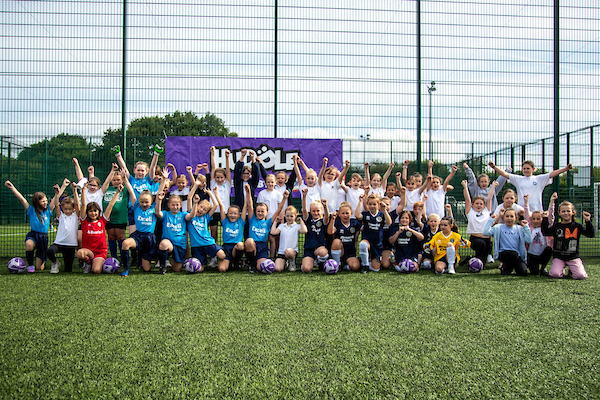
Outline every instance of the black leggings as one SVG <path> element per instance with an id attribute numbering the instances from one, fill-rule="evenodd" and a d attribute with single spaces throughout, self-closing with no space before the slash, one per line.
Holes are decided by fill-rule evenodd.
<path id="1" fill-rule="evenodd" d="M 485 264 L 487 259 L 487 255 L 490 254 L 492 246 L 491 238 L 484 238 L 478 237 L 471 235 L 469 239 L 471 243 L 471 247 L 475 252 L 475 257 L 481 260 Z"/>
<path id="2" fill-rule="evenodd" d="M 549 262 L 552 256 L 553 251 L 551 247 L 547 246 L 540 255 L 535 255 L 528 253 L 527 265 L 531 274 L 539 274 L 541 270 L 544 270 Z"/>
<path id="3" fill-rule="evenodd" d="M 518 252 L 514 251 L 506 250 L 507 251 L 500 252 L 498 258 L 503 264 L 501 271 L 501 275 L 510 275 L 514 269 L 517 275 L 527 275 L 527 266 L 520 256 Z"/>
<path id="4" fill-rule="evenodd" d="M 72 268 L 75 257 L 77 246 L 69 246 L 61 245 L 54 243 L 47 249 L 47 256 L 49 260 L 53 263 L 57 261 L 56 256 L 57 253 L 62 253 L 65 265 L 64 266 L 66 272 L 72 272 Z"/>

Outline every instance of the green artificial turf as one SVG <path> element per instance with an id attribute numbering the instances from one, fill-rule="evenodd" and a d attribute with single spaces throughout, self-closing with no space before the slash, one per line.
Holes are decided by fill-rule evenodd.
<path id="1" fill-rule="evenodd" d="M 343 272 L 337 275 L 290 273 L 267 275 L 238 272 L 221 274 L 211 271 L 189 276 L 185 273 L 147 274 L 135 271 L 128 277 L 75 273 L 16 275 L 0 272 L 0 371 L 0 397 L 5 398 L 120 398 L 207 398 L 348 399 L 501 398 L 579 399 L 599 398 L 600 266 L 591 258 L 586 264 L 590 279 L 583 281 L 534 277 L 502 276 L 492 267 L 473 275 L 461 267 L 456 276 L 437 276 L 427 271 L 407 275 L 391 272 L 360 274 Z"/>

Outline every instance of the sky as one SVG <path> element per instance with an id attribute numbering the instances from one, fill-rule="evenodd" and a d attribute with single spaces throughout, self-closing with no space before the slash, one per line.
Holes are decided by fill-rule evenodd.
<path id="1" fill-rule="evenodd" d="M 274 1 L 233 1 L 205 2 L 179 1 L 128 1 L 126 121 L 143 116 L 162 115 L 176 111 L 213 112 L 242 137 L 273 137 L 277 96 L 277 137 L 300 138 L 341 138 L 352 162 L 415 159 L 417 126 L 417 92 L 416 1 L 278 1 L 277 59 L 275 55 Z M 427 157 L 430 121 L 435 158 L 448 163 L 463 159 L 468 152 L 482 153 L 510 145 L 553 136 L 553 0 L 467 1 L 422 1 L 422 76 L 421 85 L 423 153 Z M 0 134 L 25 145 L 62 132 L 83 135 L 97 140 L 107 128 L 121 127 L 122 21 L 123 1 L 2 1 L 2 84 Z M 560 35 L 560 132 L 566 132 L 597 124 L 600 105 L 600 27 L 600 3 L 590 0 L 561 4 Z M 436 91 L 429 95 L 426 86 L 435 81 Z"/>

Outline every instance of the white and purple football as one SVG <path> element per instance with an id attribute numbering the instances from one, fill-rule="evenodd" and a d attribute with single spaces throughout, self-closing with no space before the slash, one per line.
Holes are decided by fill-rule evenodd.
<path id="1" fill-rule="evenodd" d="M 109 274 L 113 274 L 117 272 L 120 266 L 120 263 L 116 258 L 110 257 L 105 260 L 102 268 L 103 272 Z"/>
<path id="2" fill-rule="evenodd" d="M 469 271 L 474 272 L 478 272 L 482 271 L 484 266 L 483 262 L 479 258 L 473 257 L 468 261 L 468 267 Z"/>
<path id="3" fill-rule="evenodd" d="M 18 274 L 22 273 L 26 270 L 27 266 L 25 261 L 21 258 L 19 257 L 15 257 L 8 261 L 7 267 L 10 273 Z"/>
<path id="4" fill-rule="evenodd" d="M 188 258 L 184 263 L 184 267 L 187 272 L 190 273 L 197 273 L 201 271 L 202 265 L 200 261 L 196 258 Z"/>
<path id="5" fill-rule="evenodd" d="M 266 259 L 261 262 L 260 267 L 261 272 L 265 274 L 270 274 L 274 272 L 275 268 L 275 263 L 270 259 Z"/>
<path id="6" fill-rule="evenodd" d="M 339 265 L 335 260 L 331 259 L 328 259 L 323 265 L 323 269 L 325 273 L 330 274 L 335 274 L 340 271 L 339 270 Z"/>
<path id="7" fill-rule="evenodd" d="M 408 259 L 403 259 L 401 262 L 395 265 L 395 269 L 399 272 L 403 273 L 407 273 L 416 271 L 417 269 L 416 263 L 412 260 Z"/>

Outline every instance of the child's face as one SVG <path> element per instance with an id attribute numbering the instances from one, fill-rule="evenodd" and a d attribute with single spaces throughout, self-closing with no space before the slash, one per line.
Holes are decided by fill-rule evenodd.
<path id="1" fill-rule="evenodd" d="M 351 217 L 351 211 L 349 207 L 342 207 L 344 208 L 340 208 L 339 213 L 338 212 L 341 221 L 347 224 Z"/>
<path id="2" fill-rule="evenodd" d="M 187 179 L 184 177 L 180 177 L 176 179 L 176 184 L 179 191 L 183 190 L 187 185 Z"/>
<path id="3" fill-rule="evenodd" d="M 386 189 L 386 196 L 389 198 L 391 198 L 395 196 L 396 192 L 396 188 L 393 186 L 388 186 Z"/>
<path id="4" fill-rule="evenodd" d="M 377 213 L 378 209 L 378 203 L 375 199 L 371 199 L 367 201 L 367 206 L 370 212 L 373 214 Z"/>
<path id="5" fill-rule="evenodd" d="M 478 183 L 479 187 L 483 189 L 485 189 L 488 187 L 489 187 L 490 182 L 489 177 L 487 177 L 483 176 L 479 178 Z"/>
<path id="6" fill-rule="evenodd" d="M 535 168 L 528 164 L 523 164 L 522 167 L 522 171 L 524 176 L 532 176 L 534 171 L 535 171 Z"/>
<path id="7" fill-rule="evenodd" d="M 408 226 L 410 223 L 410 219 L 407 214 L 403 214 L 401 218 L 400 219 L 400 224 L 403 226 Z"/>
<path id="8" fill-rule="evenodd" d="M 230 222 L 234 222 L 238 220 L 240 216 L 240 211 L 235 207 L 230 207 L 227 212 L 227 218 L 228 218 Z"/>
<path id="9" fill-rule="evenodd" d="M 62 212 L 67 216 L 69 216 L 73 214 L 75 210 L 73 205 L 69 204 L 66 204 L 62 206 Z"/>
<path id="10" fill-rule="evenodd" d="M 503 218 L 504 222 L 507 227 L 511 227 L 515 224 L 516 218 L 516 213 L 514 212 L 508 212 L 504 214 Z"/>
<path id="11" fill-rule="evenodd" d="M 510 208 L 515 203 L 516 199 L 514 194 L 509 192 L 504 195 L 503 200 L 505 208 Z"/>
<path id="12" fill-rule="evenodd" d="M 421 177 L 417 177 L 415 178 L 416 182 L 416 186 L 422 186 L 423 182 L 423 178 Z"/>
<path id="13" fill-rule="evenodd" d="M 90 193 L 94 193 L 98 191 L 100 189 L 99 185 L 95 182 L 89 182 L 87 186 L 88 190 Z"/>
<path id="14" fill-rule="evenodd" d="M 306 179 L 306 184 L 308 187 L 312 187 L 315 186 L 317 179 L 317 175 L 313 172 L 309 172 L 311 173 L 307 173 L 306 176 L 305 181 Z"/>
<path id="15" fill-rule="evenodd" d="M 371 184 L 374 189 L 378 188 L 381 186 L 382 178 L 379 176 L 374 176 L 371 180 Z"/>
<path id="16" fill-rule="evenodd" d="M 531 215 L 532 225 L 536 228 L 541 227 L 542 221 L 543 218 L 541 213 L 535 213 Z"/>
<path id="17" fill-rule="evenodd" d="M 284 186 L 286 182 L 287 178 L 286 174 L 284 173 L 278 173 L 276 176 L 276 184 L 279 186 Z"/>
<path id="18" fill-rule="evenodd" d="M 421 203 L 421 205 L 416 206 L 415 205 L 413 210 L 415 214 L 419 213 L 422 214 L 423 212 L 423 207 L 424 207 Z"/>
<path id="19" fill-rule="evenodd" d="M 260 205 L 256 207 L 255 215 L 256 214 L 256 219 L 262 220 L 266 219 L 268 212 L 267 208 L 265 206 L 261 205 Z"/>
<path id="20" fill-rule="evenodd" d="M 290 225 L 294 223 L 296 218 L 296 214 L 291 211 L 287 211 L 285 214 L 285 217 L 286 223 Z"/>
<path id="21" fill-rule="evenodd" d="M 226 179 L 224 174 L 221 172 L 216 172 L 214 176 L 215 182 L 219 185 L 223 185 Z"/>
<path id="22" fill-rule="evenodd" d="M 200 180 L 200 183 L 198 187 L 199 190 L 202 191 L 206 188 L 206 181 L 204 180 Z"/>
<path id="23" fill-rule="evenodd" d="M 432 184 L 431 186 L 433 190 L 438 190 L 441 184 L 440 179 L 436 178 L 433 178 L 432 180 Z"/>
<path id="24" fill-rule="evenodd" d="M 276 182 L 275 177 L 271 176 L 268 176 L 265 181 L 266 189 L 269 191 L 275 190 L 274 189 Z"/>
<path id="25" fill-rule="evenodd" d="M 146 167 L 142 164 L 140 164 L 135 167 L 134 172 L 136 179 L 141 179 L 145 177 L 148 173 L 148 171 Z"/>
<path id="26" fill-rule="evenodd" d="M 246 169 L 244 169 L 242 173 L 242 179 L 244 182 L 248 182 L 251 178 L 252 176 L 250 170 Z"/>
<path id="27" fill-rule="evenodd" d="M 428 225 L 432 231 L 437 231 L 438 228 L 440 223 L 439 219 L 434 217 L 430 217 L 427 222 L 428 224 Z"/>
<path id="28" fill-rule="evenodd" d="M 408 191 L 412 191 L 415 190 L 416 186 L 416 181 L 414 180 L 409 180 L 408 182 L 407 180 L 405 184 Z"/>
<path id="29" fill-rule="evenodd" d="M 152 197 L 149 195 L 141 195 L 138 200 L 139 203 L 141 208 L 145 211 L 149 209 L 152 203 Z"/>
<path id="30" fill-rule="evenodd" d="M 481 199 L 477 199 L 472 204 L 472 208 L 477 212 L 482 212 L 485 206 L 484 203 Z"/>
<path id="31" fill-rule="evenodd" d="M 445 220 L 444 220 L 439 223 L 439 226 L 442 232 L 447 235 L 447 233 L 448 235 L 451 231 L 452 226 L 449 221 Z"/>
<path id="32" fill-rule="evenodd" d="M 571 222 L 573 217 L 575 213 L 573 209 L 569 206 L 565 205 L 560 207 L 559 212 L 562 222 Z"/>
<path id="33" fill-rule="evenodd" d="M 39 204 L 41 208 L 41 209 L 46 210 L 48 206 L 48 202 L 47 197 L 43 196 L 39 201 Z"/>
<path id="34" fill-rule="evenodd" d="M 314 220 L 322 218 L 321 217 L 321 208 L 317 205 L 311 205 L 310 208 L 310 213 L 312 217 Z"/>
<path id="35" fill-rule="evenodd" d="M 201 202 L 198 206 L 196 215 L 198 216 L 202 216 L 208 213 L 210 209 L 209 205 L 208 207 L 204 202 Z"/>
<path id="36" fill-rule="evenodd" d="M 335 170 L 331 169 L 328 169 L 324 174 L 324 178 L 326 182 L 330 183 L 334 181 L 337 175 Z"/>
<path id="37" fill-rule="evenodd" d="M 391 204 L 389 200 L 384 198 L 380 203 L 379 206 L 380 211 L 384 212 L 384 209 L 388 211 L 388 213 L 391 205 Z M 383 207 L 382 205 L 381 203 L 383 203 Z"/>
<path id="38" fill-rule="evenodd" d="M 121 176 L 119 175 L 115 175 L 111 181 L 112 186 L 114 187 L 118 187 L 123 184 L 123 180 Z"/>
<path id="39" fill-rule="evenodd" d="M 95 221 L 98 219 L 99 215 L 99 210 L 96 208 L 92 208 L 87 211 L 87 216 L 91 221 Z"/>
<path id="40" fill-rule="evenodd" d="M 174 199 L 170 199 L 168 203 L 169 209 L 170 210 L 172 214 L 176 214 L 180 211 L 181 207 L 181 202 L 179 199 L 173 198 Z"/>
<path id="41" fill-rule="evenodd" d="M 351 178 L 350 182 L 350 186 L 355 190 L 359 188 L 362 182 L 362 181 L 356 178 Z"/>

